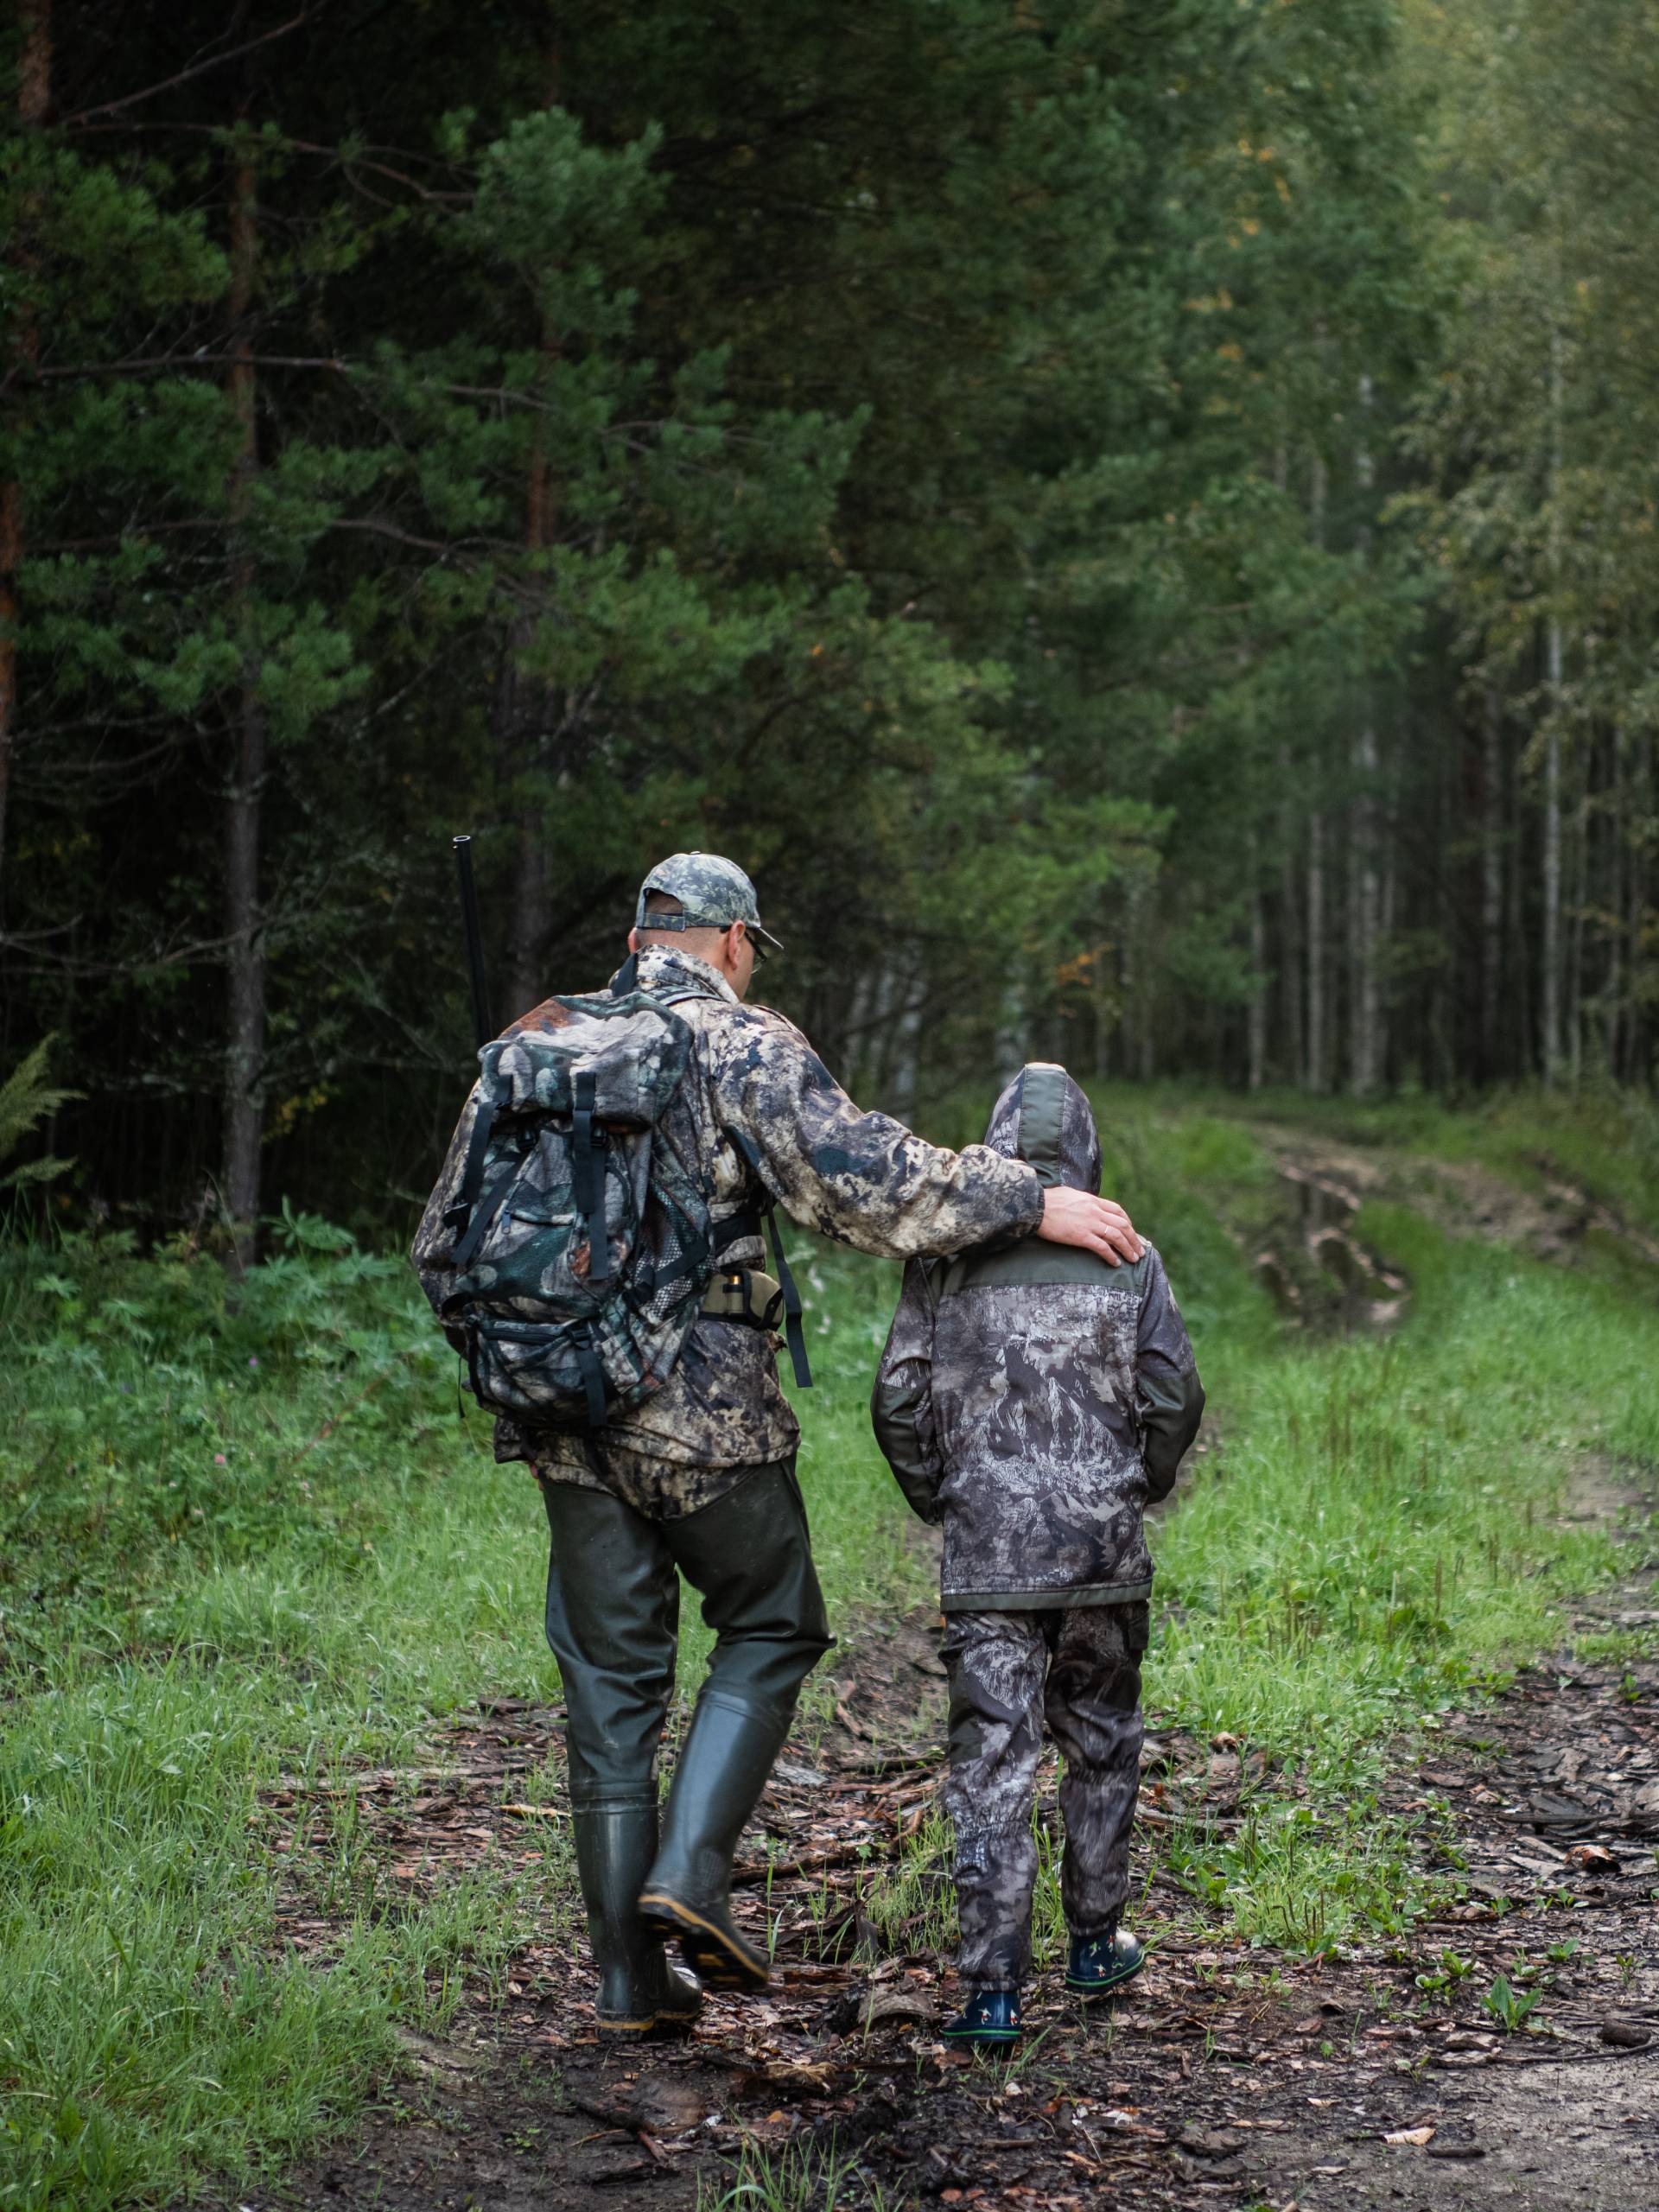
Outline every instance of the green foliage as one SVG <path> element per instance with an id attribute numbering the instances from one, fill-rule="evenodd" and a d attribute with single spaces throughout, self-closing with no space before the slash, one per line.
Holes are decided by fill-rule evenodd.
<path id="1" fill-rule="evenodd" d="M 1499 1973 L 1483 1999 L 1486 2012 L 1509 2034 L 1516 2033 L 1527 2025 L 1541 2000 L 1541 1993 L 1534 1991 L 1524 1993 L 1516 1989 L 1507 1976 Z"/>
<path id="2" fill-rule="evenodd" d="M 92 35 L 99 128 L 0 136 L 29 278 L 8 305 L 11 342 L 45 347 L 0 419 L 0 477 L 16 462 L 28 522 L 17 642 L 26 742 L 1 857 L 44 937 L 7 948 L 31 1022 L 100 1034 L 74 1139 L 88 1192 L 175 1222 L 198 1206 L 222 1075 L 220 794 L 237 719 L 253 703 L 273 739 L 261 801 L 265 1100 L 279 1184 L 364 1225 L 405 1206 L 429 1165 L 467 1033 L 448 893 L 446 834 L 474 823 L 497 1000 L 608 973 L 633 883 L 665 846 L 729 844 L 753 868 L 791 947 L 776 984 L 839 1071 L 903 1108 L 1057 1027 L 1079 1065 L 1193 1059 L 1263 988 L 1240 925 L 1317 806 L 1344 806 L 1356 687 L 1397 671 L 1420 626 L 1420 588 L 1373 510 L 1344 493 L 1320 535 L 1307 505 L 1314 458 L 1334 485 L 1353 446 L 1356 378 L 1371 377 L 1382 443 L 1433 324 L 1418 112 L 1385 0 L 1133 16 L 1067 0 L 1010 30 L 1002 0 L 886 0 L 850 43 L 797 0 L 744 22 L 665 4 L 483 42 L 465 9 L 321 33 L 301 68 L 276 21 L 248 103 L 208 73 L 142 123 L 122 101 L 170 73 L 145 26 Z M 246 339 L 258 467 L 249 484 L 229 365 L 229 186 L 248 169 L 257 240 Z M 107 1107 L 137 1092 L 147 1109 L 118 1158 Z"/>
<path id="3" fill-rule="evenodd" d="M 23 1141 L 78 1092 L 53 1086 L 48 1077 L 55 1039 L 48 1037 L 27 1054 L 0 1085 L 0 1168 L 15 1155 Z M 0 1176 L 0 1192 L 51 1181 L 66 1171 L 71 1162 L 43 1155 L 27 1161 Z"/>
<path id="4" fill-rule="evenodd" d="M 884 2194 L 857 2174 L 855 2154 L 837 2154 L 833 2139 L 823 2147 L 785 2145 L 778 2151 L 753 2139 L 744 2142 L 728 2183 L 698 2182 L 697 2212 L 839 2212 L 842 2208 L 870 2206 L 873 2212 L 887 2212 Z"/>
<path id="5" fill-rule="evenodd" d="M 1 1902 L 0 2139 L 7 2210 L 167 2202 L 204 2175 L 244 2176 L 340 2126 L 393 2059 L 398 2023 L 441 2031 L 467 1973 L 490 1985 L 524 1930 L 575 1910 L 568 1859 L 471 1874 L 416 1904 L 401 1894 L 348 1798 L 308 1799 L 305 1784 L 365 1765 L 423 1765 L 445 1715 L 487 1696 L 557 1694 L 539 1627 L 543 1530 L 523 1470 L 494 1466 L 481 1422 L 457 1421 L 452 1370 L 406 1268 L 306 1210 L 286 1207 L 232 1301 L 222 1268 L 183 1243 L 144 1259 L 122 1235 L 8 1248 L 0 1258 L 0 1319 L 10 1344 L 0 1410 L 0 1849 L 23 1874 Z M 1366 1233 L 1411 1270 L 1415 1306 L 1394 1341 L 1306 1345 L 1283 1336 L 1219 1223 L 1261 1204 L 1264 1163 L 1234 1121 L 1106 1090 L 1098 1101 L 1119 1185 L 1157 1231 L 1198 1338 L 1218 1439 L 1155 1534 L 1163 1604 L 1146 1679 L 1155 1716 L 1203 1739 L 1224 1727 L 1283 1763 L 1230 1835 L 1183 1815 L 1162 1847 L 1198 1902 L 1266 1946 L 1313 1949 L 1409 1923 L 1432 1899 L 1418 1839 L 1376 1815 L 1372 1786 L 1383 1739 L 1433 1724 L 1555 1634 L 1555 1605 L 1615 1565 L 1606 1534 L 1555 1525 L 1551 1510 L 1578 1456 L 1611 1448 L 1654 1458 L 1652 1313 L 1615 1283 L 1458 1244 L 1412 1219 L 1379 1216 Z M 926 1601 L 931 1577 L 870 1440 L 864 1403 L 897 1273 L 838 1250 L 801 1252 L 818 1387 L 804 1403 L 803 1481 L 832 1613 Z M 948 1943 L 947 1835 L 937 1821 L 861 1878 L 867 1917 Z M 299 1954 L 280 1941 L 264 1796 L 280 1778 L 309 1814 L 299 1857 L 334 1932 L 321 1954 Z M 1046 1842 L 1038 1939 L 1050 1958 L 1061 1937 L 1051 1843 Z M 817 1684 L 801 1719 L 809 1744 L 826 1689 Z M 554 1784 L 533 1773 L 512 1785 L 537 1802 Z"/>

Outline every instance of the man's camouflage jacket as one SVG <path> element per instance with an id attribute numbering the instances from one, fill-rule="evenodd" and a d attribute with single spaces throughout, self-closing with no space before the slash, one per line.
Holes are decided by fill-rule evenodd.
<path id="1" fill-rule="evenodd" d="M 1009 1154 L 975 1145 L 957 1154 L 925 1143 L 886 1114 L 861 1112 L 832 1077 L 802 1033 L 776 1011 L 741 1003 L 717 970 L 684 949 L 648 945 L 637 958 L 637 988 L 668 998 L 695 1034 L 693 1065 L 671 1109 L 672 1137 L 709 1195 L 715 1227 L 772 1198 L 795 1222 L 873 1255 L 901 1260 L 1023 1237 L 1040 1221 L 1043 1191 L 1033 1168 Z M 694 1323 L 676 1369 L 658 1393 L 594 1435 L 577 1431 L 523 1433 L 506 1421 L 497 1424 L 497 1458 L 527 1458 L 543 1479 L 610 1490 L 651 1517 L 671 1518 L 713 1502 L 751 1466 L 791 1457 L 799 1428 L 777 1377 L 777 1337 L 749 1325 L 703 1315 Z M 437 1243 L 453 1172 L 445 1169 L 416 1243 L 416 1265 Z M 765 1249 L 758 1233 L 722 1250 L 721 1266 L 764 1268 Z M 452 1167 L 464 1156 L 473 1110 L 469 1103 L 448 1154 Z M 761 1189 L 737 1139 L 747 1140 L 760 1164 Z M 536 1026 L 534 1010 L 515 1029 Z"/>

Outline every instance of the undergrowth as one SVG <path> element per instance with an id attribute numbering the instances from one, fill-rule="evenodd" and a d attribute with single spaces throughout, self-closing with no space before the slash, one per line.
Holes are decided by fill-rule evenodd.
<path id="1" fill-rule="evenodd" d="M 463 1975 L 496 1977 L 528 1928 L 569 1910 L 567 1866 L 480 1867 L 416 1903 L 394 1896 L 345 1808 L 321 1864 L 335 1934 L 323 1957 L 283 1946 L 260 1796 L 278 1778 L 418 1761 L 442 1716 L 493 1695 L 556 1697 L 557 1675 L 539 1637 L 544 1535 L 524 1471 L 493 1465 L 483 1421 L 457 1420 L 455 1376 L 401 1258 L 362 1252 L 327 1224 L 289 1214 L 233 1301 L 218 1265 L 181 1249 L 142 1259 L 115 1236 L 0 1251 L 0 2208 L 91 2211 L 167 2201 L 207 2171 L 235 2178 L 279 2162 L 348 2118 L 394 2057 L 400 2024 L 440 2031 Z M 1556 1515 L 1580 1464 L 1650 1468 L 1659 1453 L 1659 1316 L 1616 1286 L 1449 1240 L 1403 1213 L 1368 1216 L 1363 1234 L 1413 1278 L 1412 1313 L 1393 1339 L 1313 1344 L 1287 1338 L 1249 1274 L 1238 1239 L 1272 1205 L 1271 1169 L 1247 1129 L 1228 1114 L 1163 1113 L 1115 1092 L 1102 1098 L 1108 1181 L 1164 1249 L 1212 1392 L 1211 1442 L 1155 1536 L 1161 1617 L 1146 1677 L 1157 1724 L 1231 1733 L 1278 1769 L 1230 1834 L 1183 1816 L 1161 1847 L 1197 1898 L 1260 1940 L 1312 1948 L 1408 1920 L 1421 1900 L 1412 1853 L 1372 1810 L 1384 1739 L 1423 1726 L 1549 1642 L 1559 1602 L 1616 1567 L 1608 1532 L 1562 1528 Z M 817 1389 L 803 1402 L 802 1477 L 832 1613 L 925 1599 L 931 1572 L 869 1440 L 865 1404 L 898 1271 L 826 1249 L 804 1252 Z M 930 1822 L 899 1863 L 869 1878 L 870 1916 L 950 1940 L 943 1828 Z M 1063 1940 L 1049 1853 L 1037 1929 L 1044 1957 Z"/>

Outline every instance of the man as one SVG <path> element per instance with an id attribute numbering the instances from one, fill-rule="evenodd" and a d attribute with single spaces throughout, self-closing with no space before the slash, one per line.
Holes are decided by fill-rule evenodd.
<path id="1" fill-rule="evenodd" d="M 602 2034 L 636 2035 L 689 2020 L 701 1992 L 667 1966 L 661 1944 L 677 1938 L 688 1961 L 710 1986 L 759 1989 L 769 1964 L 733 1923 L 728 1895 L 733 1853 L 789 1728 L 801 1682 L 830 1641 L 793 1465 L 799 1428 L 778 1382 L 759 1213 L 776 1200 L 795 1221 L 883 1257 L 910 1258 L 1035 1235 L 1132 1263 L 1141 1247 L 1122 1209 L 1074 1189 L 1043 1190 L 1031 1166 L 976 1147 L 959 1154 L 929 1146 L 885 1115 L 860 1113 L 791 1024 L 769 1009 L 744 1006 L 757 958 L 778 943 L 761 925 L 752 882 L 731 861 L 696 852 L 672 855 L 645 878 L 616 989 L 639 988 L 666 1001 L 694 1033 L 693 1064 L 675 1099 L 675 1141 L 709 1200 L 721 1270 L 667 1383 L 601 1432 L 498 1433 L 498 1456 L 528 1458 L 541 1484 L 551 1535 L 545 1628 L 564 1683 L 573 1833 L 600 1988 L 595 2013 Z M 679 1570 L 696 1592 L 716 1640 L 659 1827 L 656 1765 L 675 1674 Z M 416 1245 L 416 1265 L 440 1243 L 448 1176 L 435 1194 Z M 753 1275 L 764 1295 L 730 1287 Z"/>

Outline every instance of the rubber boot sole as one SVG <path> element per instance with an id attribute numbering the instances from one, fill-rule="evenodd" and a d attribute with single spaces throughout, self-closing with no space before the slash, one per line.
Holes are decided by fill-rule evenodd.
<path id="1" fill-rule="evenodd" d="M 664 2012 L 644 2018 L 624 2020 L 600 2018 L 595 2023 L 601 2041 L 632 2042 L 658 2037 L 691 2034 L 700 2016 L 695 2012 Z"/>
<path id="2" fill-rule="evenodd" d="M 706 1987 L 755 1993 L 769 1985 L 770 1969 L 727 1932 L 677 1900 L 664 1893 L 647 1891 L 639 1898 L 637 1910 L 648 1929 L 664 1940 L 678 1940 L 683 1958 Z"/>
<path id="3" fill-rule="evenodd" d="M 1005 2050 L 1020 2041 L 1024 2031 L 1020 2028 L 996 2030 L 982 2029 L 955 2031 L 948 2029 L 941 2031 L 941 2040 L 954 2046 L 981 2050 Z"/>
<path id="4" fill-rule="evenodd" d="M 1065 1979 L 1065 1987 L 1071 1993 L 1089 2001 L 1113 1995 L 1141 1972 L 1146 1963 L 1144 1953 L 1134 1964 L 1106 1979 L 1088 1980 L 1074 1980 L 1068 1974 Z"/>

